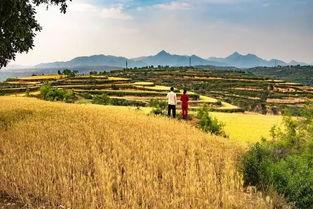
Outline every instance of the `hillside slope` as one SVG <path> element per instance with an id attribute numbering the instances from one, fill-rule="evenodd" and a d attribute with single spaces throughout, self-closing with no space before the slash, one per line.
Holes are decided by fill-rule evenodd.
<path id="1" fill-rule="evenodd" d="M 268 67 L 259 67 L 248 69 L 247 72 L 249 72 L 259 76 L 264 76 L 272 78 L 286 80 L 288 81 L 301 83 L 305 85 L 308 85 L 313 86 L 313 66 L 302 66 L 299 65 L 295 66 L 290 66 Z"/>
<path id="2" fill-rule="evenodd" d="M 108 107 L 93 105 L 73 105 L 61 103 L 54 103 L 28 98 L 0 97 L 0 192 L 36 205 L 45 204 L 53 207 L 62 205 L 72 208 L 205 208 L 272 208 L 270 202 L 265 202 L 256 195 L 244 193 L 241 178 L 236 171 L 236 160 L 241 151 L 237 146 L 220 138 L 207 135 L 184 123 L 161 117 L 149 117 L 140 112 L 126 108 Z"/>

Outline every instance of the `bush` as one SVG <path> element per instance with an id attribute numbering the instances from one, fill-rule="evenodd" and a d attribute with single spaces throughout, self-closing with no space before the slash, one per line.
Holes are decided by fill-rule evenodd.
<path id="1" fill-rule="evenodd" d="M 97 95 L 93 97 L 92 102 L 94 104 L 99 104 L 106 105 L 110 104 L 110 98 L 105 94 L 100 94 L 102 95 Z"/>
<path id="2" fill-rule="evenodd" d="M 7 82 L 18 81 L 18 79 L 16 78 L 7 78 L 5 82 Z"/>
<path id="3" fill-rule="evenodd" d="M 85 93 L 81 94 L 82 97 L 86 99 L 93 99 L 93 96 L 91 94 L 84 92 Z"/>
<path id="4" fill-rule="evenodd" d="M 222 101 L 221 100 L 217 100 L 215 104 L 219 106 L 222 106 Z"/>
<path id="5" fill-rule="evenodd" d="M 260 189 L 264 186 L 260 182 L 264 182 L 266 178 L 264 177 L 266 176 L 264 172 L 266 171 L 266 167 L 272 158 L 271 151 L 268 147 L 263 144 L 259 143 L 256 143 L 256 144 L 252 146 L 248 152 L 243 156 L 241 161 L 244 166 L 242 167 L 244 182 L 244 186 L 255 186 Z"/>
<path id="6" fill-rule="evenodd" d="M 301 117 L 297 118 L 292 118 L 288 115 L 284 117 L 285 130 L 283 131 L 274 127 L 271 132 L 272 132 L 273 141 L 264 141 L 253 146 L 249 150 L 241 159 L 243 176 L 245 185 L 257 186 L 260 189 L 270 190 L 274 189 L 280 194 L 284 196 L 286 200 L 294 204 L 296 208 L 307 209 L 311 209 L 313 205 L 313 105 L 306 107 L 304 111 L 301 112 Z"/>
<path id="7" fill-rule="evenodd" d="M 73 102 L 75 97 L 74 92 L 70 90 L 60 89 L 52 87 L 50 83 L 49 83 L 42 85 L 40 88 L 40 94 L 42 99 L 49 101 L 63 101 L 69 103 Z"/>
<path id="8" fill-rule="evenodd" d="M 111 87 L 112 90 L 119 90 L 119 87 L 114 84 L 112 84 Z"/>
<path id="9" fill-rule="evenodd" d="M 211 117 L 209 114 L 209 109 L 207 105 L 204 105 L 198 109 L 198 114 L 197 116 L 200 121 L 198 122 L 197 127 L 206 132 L 209 133 L 217 135 L 224 135 L 224 133 L 223 128 L 224 124 L 220 122 L 215 118 Z"/>
<path id="10" fill-rule="evenodd" d="M 27 87 L 25 91 L 25 95 L 26 97 L 30 97 L 30 89 Z"/>
<path id="11" fill-rule="evenodd" d="M 116 98 L 112 98 L 111 100 L 110 98 L 110 104 L 118 106 L 138 106 L 136 107 L 144 106 L 147 104 L 145 103 L 140 101 L 136 101 L 123 99 Z"/>
<path id="12" fill-rule="evenodd" d="M 101 95 L 97 95 L 93 97 L 92 103 L 95 104 L 109 105 L 109 104 L 117 106 L 138 106 L 136 107 L 145 106 L 146 104 L 146 103 L 139 101 L 128 100 L 124 99 L 116 98 L 111 98 L 106 95 L 107 94 L 103 94 Z"/>
<path id="13" fill-rule="evenodd" d="M 152 114 L 157 115 L 161 115 L 165 114 L 166 108 L 168 105 L 166 101 L 157 99 L 151 99 L 149 102 L 149 106 L 153 108 L 151 111 Z"/>

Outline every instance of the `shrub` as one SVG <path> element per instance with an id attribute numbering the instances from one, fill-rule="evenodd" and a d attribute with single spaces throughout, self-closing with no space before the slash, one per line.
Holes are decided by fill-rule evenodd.
<path id="1" fill-rule="evenodd" d="M 288 115 L 284 117 L 284 123 L 285 129 L 283 130 L 274 127 L 271 131 L 273 139 L 272 141 L 265 141 L 252 146 L 246 154 L 241 158 L 244 181 L 245 186 L 251 185 L 261 189 L 270 190 L 274 189 L 295 205 L 295 208 L 307 209 L 311 209 L 313 204 L 313 105 L 306 107 L 301 113 L 301 117 L 296 118 L 292 118 Z"/>
<path id="2" fill-rule="evenodd" d="M 103 94 L 99 95 L 95 95 L 92 100 L 92 103 L 95 104 L 99 104 L 106 105 L 110 104 L 110 99 L 106 94 Z"/>
<path id="3" fill-rule="evenodd" d="M 153 108 L 151 111 L 151 113 L 157 115 L 161 115 L 165 114 L 166 109 L 167 105 L 167 102 L 163 100 L 155 99 L 151 99 L 149 102 L 149 106 Z"/>
<path id="4" fill-rule="evenodd" d="M 92 103 L 95 104 L 109 105 L 109 104 L 117 106 L 134 106 L 141 107 L 146 105 L 146 103 L 145 102 L 130 100 L 123 99 L 117 98 L 110 98 L 108 95 L 104 94 L 100 94 L 102 95 L 97 95 L 93 96 Z"/>
<path id="5" fill-rule="evenodd" d="M 86 99 L 93 99 L 93 96 L 90 94 L 86 92 L 85 92 L 81 94 L 82 97 Z"/>
<path id="6" fill-rule="evenodd" d="M 256 145 L 251 146 L 248 152 L 243 156 L 241 160 L 243 165 L 242 170 L 243 172 L 244 186 L 256 186 L 261 189 L 262 187 L 261 181 L 262 182 L 266 179 L 265 176 L 266 167 L 272 158 L 271 151 L 268 147 L 263 144 L 259 143 L 254 144 Z"/>
<path id="7" fill-rule="evenodd" d="M 30 96 L 30 89 L 28 88 L 26 88 L 25 92 L 25 96 L 28 97 Z"/>
<path id="8" fill-rule="evenodd" d="M 8 78 L 7 77 L 6 82 L 18 81 L 18 79 L 16 78 Z"/>
<path id="9" fill-rule="evenodd" d="M 119 87 L 114 84 L 111 85 L 112 90 L 119 90 Z"/>
<path id="10" fill-rule="evenodd" d="M 200 95 L 196 94 L 192 94 L 188 96 L 192 98 L 192 99 L 199 100 L 200 99 Z"/>
<path id="11" fill-rule="evenodd" d="M 147 104 L 145 103 L 140 101 L 136 101 L 123 99 L 116 98 L 112 98 L 111 100 L 110 98 L 110 104 L 118 106 L 138 106 L 136 107 L 144 106 Z"/>
<path id="12" fill-rule="evenodd" d="M 49 101 L 63 101 L 67 103 L 69 103 L 73 102 L 75 97 L 74 92 L 70 90 L 60 89 L 52 87 L 50 83 L 46 83 L 40 87 L 40 94 L 42 99 Z"/>
<path id="13" fill-rule="evenodd" d="M 217 100 L 215 104 L 219 106 L 223 105 L 222 104 L 222 101 L 221 100 Z"/>
<path id="14" fill-rule="evenodd" d="M 207 105 L 204 105 L 198 109 L 198 117 L 199 121 L 197 125 L 197 127 L 206 132 L 209 133 L 217 135 L 224 135 L 224 133 L 223 128 L 224 124 L 220 122 L 215 118 L 211 117 L 209 114 L 209 109 Z"/>

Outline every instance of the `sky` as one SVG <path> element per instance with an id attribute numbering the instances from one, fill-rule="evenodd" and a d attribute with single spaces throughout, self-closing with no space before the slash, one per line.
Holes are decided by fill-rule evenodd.
<path id="1" fill-rule="evenodd" d="M 15 62 L 9 63 L 16 65 L 33 65 L 45 62 L 66 61 L 78 56 L 85 56 L 99 54 L 122 56 L 130 58 L 156 54 L 163 49 L 174 54 L 191 55 L 195 54 L 204 58 L 213 57 L 225 57 L 236 51 L 243 54 L 252 53 L 266 59 L 278 58 L 286 61 L 295 60 L 309 63 L 313 63 L 313 0 L 71 0 L 66 14 L 61 14 L 57 7 L 51 6 L 47 10 L 44 5 L 37 8 L 37 18 L 43 29 L 35 38 L 35 48 L 28 53 L 18 54 Z"/>

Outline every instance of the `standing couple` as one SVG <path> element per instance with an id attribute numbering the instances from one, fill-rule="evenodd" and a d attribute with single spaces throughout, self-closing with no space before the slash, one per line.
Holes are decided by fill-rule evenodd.
<path id="1" fill-rule="evenodd" d="M 169 92 L 166 97 L 167 97 L 168 103 L 168 116 L 171 116 L 171 113 L 174 119 L 176 117 L 176 113 L 177 97 L 173 87 L 171 87 Z M 184 90 L 182 95 L 181 95 L 180 99 L 182 103 L 182 113 L 183 119 L 187 119 L 188 113 L 188 104 L 189 98 L 187 94 L 187 90 Z"/>

